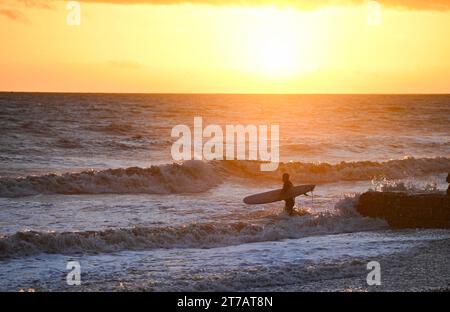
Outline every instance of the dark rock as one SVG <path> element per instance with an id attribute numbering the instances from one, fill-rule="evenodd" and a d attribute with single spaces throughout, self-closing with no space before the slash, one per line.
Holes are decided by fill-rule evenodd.
<path id="1" fill-rule="evenodd" d="M 396 228 L 450 228 L 450 196 L 438 193 L 426 194 L 418 194 L 412 195 L 402 192 L 375 192 L 371 191 L 362 194 L 359 198 L 356 208 L 361 215 L 369 217 L 385 219 L 391 227 Z"/>

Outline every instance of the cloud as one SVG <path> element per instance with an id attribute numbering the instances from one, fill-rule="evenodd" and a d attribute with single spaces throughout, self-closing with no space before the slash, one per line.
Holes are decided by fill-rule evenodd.
<path id="1" fill-rule="evenodd" d="M 450 0 L 379 0 L 378 2 L 382 5 L 393 7 L 405 8 L 423 10 L 441 10 L 443 11 L 450 10 Z"/>
<path id="2" fill-rule="evenodd" d="M 6 9 L 0 9 L 0 15 L 4 16 L 12 20 L 19 21 L 17 20 L 21 20 L 24 18 L 20 11 L 16 10 Z"/>
<path id="3" fill-rule="evenodd" d="M 143 4 L 152 5 L 196 4 L 204 5 L 225 6 L 250 6 L 273 5 L 284 7 L 286 6 L 306 10 L 315 9 L 330 6 L 339 6 L 365 4 L 370 0 L 77 0 L 81 3 L 97 3 L 123 5 Z M 36 8 L 51 9 L 56 2 L 61 2 L 64 0 L 2 0 L 3 4 L 0 4 L 0 15 L 13 20 L 26 20 L 26 18 L 22 13 L 22 9 L 31 7 Z M 376 0 L 384 7 L 399 9 L 423 10 L 446 11 L 450 10 L 450 0 Z"/>
<path id="4" fill-rule="evenodd" d="M 32 8 L 50 9 L 53 7 L 49 3 L 49 1 L 35 0 L 2 0 L 2 3 L 0 3 L 0 15 L 14 21 L 30 22 L 29 21 L 26 16 L 22 13 L 23 9 Z"/>
<path id="5" fill-rule="evenodd" d="M 50 1 L 36 0 L 14 0 L 17 2 L 22 4 L 23 6 L 30 7 L 42 8 L 49 9 L 51 8 L 51 6 L 48 2 Z"/>
<path id="6" fill-rule="evenodd" d="M 229 5 L 244 6 L 272 5 L 285 6 L 289 6 L 306 9 L 310 9 L 328 6 L 333 6 L 359 4 L 363 4 L 367 2 L 367 0 L 81 0 L 78 2 L 93 3 L 99 3 L 120 4 L 124 5 L 129 4 L 153 4 L 166 5 L 188 3 L 193 4 L 221 5 L 225 6 Z M 377 0 L 383 6 L 395 8 L 413 9 L 420 10 L 450 10 L 450 0 Z"/>

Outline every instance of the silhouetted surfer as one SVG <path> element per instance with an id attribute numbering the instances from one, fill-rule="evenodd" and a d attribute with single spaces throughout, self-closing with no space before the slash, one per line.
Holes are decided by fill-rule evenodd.
<path id="1" fill-rule="evenodd" d="M 289 179 L 289 174 L 285 173 L 284 173 L 282 177 L 283 183 L 283 187 L 281 193 L 283 195 L 289 192 L 293 186 L 292 182 Z M 294 214 L 294 210 L 293 208 L 295 204 L 295 199 L 294 197 L 292 198 L 285 199 L 285 210 L 289 215 L 293 215 Z"/>

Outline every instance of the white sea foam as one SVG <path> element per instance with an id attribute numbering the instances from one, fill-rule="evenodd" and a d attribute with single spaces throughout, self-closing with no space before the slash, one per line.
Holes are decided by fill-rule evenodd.
<path id="1" fill-rule="evenodd" d="M 279 215 L 270 215 L 262 222 L 258 223 L 250 219 L 239 222 L 216 222 L 192 223 L 175 226 L 141 227 L 112 229 L 97 231 L 67 232 L 48 232 L 26 231 L 19 232 L 0 238 L 0 258 L 18 257 L 42 253 L 64 253 L 85 252 L 89 253 L 108 252 L 123 250 L 137 250 L 161 248 L 208 248 L 257 242 L 299 238 L 307 236 L 345 233 L 381 229 L 386 227 L 385 222 L 380 220 L 365 218 L 358 215 L 353 207 L 356 198 L 346 198 L 337 204 L 334 212 L 316 214 L 300 217 L 290 217 L 283 214 Z"/>

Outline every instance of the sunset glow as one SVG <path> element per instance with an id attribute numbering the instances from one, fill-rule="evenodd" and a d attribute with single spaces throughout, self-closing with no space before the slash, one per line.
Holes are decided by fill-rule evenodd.
<path id="1" fill-rule="evenodd" d="M 48 7 L 40 5 L 26 6 L 17 1 L 8 1 L 1 5 L 0 23 L 2 47 L 0 51 L 0 90 L 9 91 L 143 92 L 276 93 L 450 93 L 450 42 L 450 11 L 442 10 L 381 6 L 380 24 L 373 23 L 364 0 L 360 5 L 322 6 L 307 9 L 293 6 L 216 6 L 189 4 L 158 5 L 150 4 L 113 4 L 81 1 L 81 25 L 72 27 L 66 23 L 67 14 L 66 1 L 50 1 Z"/>

